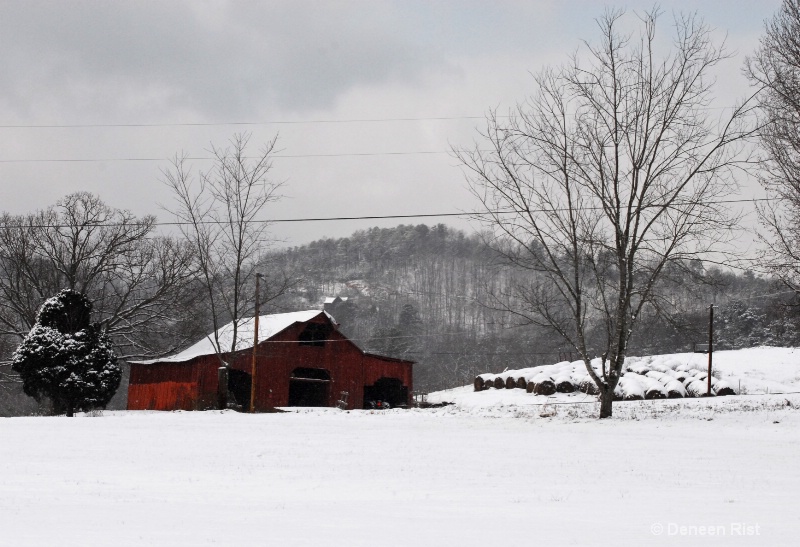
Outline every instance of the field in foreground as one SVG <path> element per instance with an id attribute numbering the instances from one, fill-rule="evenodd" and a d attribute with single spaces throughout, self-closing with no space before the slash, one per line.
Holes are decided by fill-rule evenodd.
<path id="1" fill-rule="evenodd" d="M 617 418 L 600 422 L 569 407 L 507 409 L 500 414 L 450 407 L 427 410 L 346 413 L 330 409 L 266 415 L 248 415 L 229 412 L 181 413 L 118 412 L 96 417 L 0 418 L 0 545 L 366 545 L 373 546 L 620 545 L 796 545 L 800 526 L 796 497 L 800 487 L 800 395 L 701 400 L 624 402 L 616 405 Z"/>

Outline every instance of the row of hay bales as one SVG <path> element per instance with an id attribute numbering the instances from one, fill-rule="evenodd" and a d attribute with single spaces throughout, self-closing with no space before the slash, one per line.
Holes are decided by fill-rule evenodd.
<path id="1" fill-rule="evenodd" d="M 707 396 L 707 373 L 690 365 L 674 362 L 665 364 L 631 360 L 626 366 L 615 390 L 615 397 L 619 400 L 633 400 L 702 397 Z M 598 390 L 596 385 L 587 372 L 582 361 L 557 363 L 553 365 L 508 371 L 498 374 L 481 374 L 474 379 L 474 391 L 481 391 L 489 389 L 524 389 L 529 393 L 540 395 L 580 392 L 596 395 Z M 711 396 L 735 395 L 735 392 L 728 382 L 711 377 Z"/>

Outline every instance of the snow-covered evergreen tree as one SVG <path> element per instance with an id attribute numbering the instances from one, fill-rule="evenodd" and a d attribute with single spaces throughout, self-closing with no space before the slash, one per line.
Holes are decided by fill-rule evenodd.
<path id="1" fill-rule="evenodd" d="M 36 323 L 12 356 L 12 368 L 22 377 L 24 393 L 39 400 L 45 396 L 52 401 L 54 413 L 65 413 L 71 417 L 75 411 L 106 407 L 120 385 L 121 372 L 109 338 L 96 324 L 90 323 L 92 303 L 86 296 L 73 290 L 65 289 L 44 302 L 38 313 Z"/>

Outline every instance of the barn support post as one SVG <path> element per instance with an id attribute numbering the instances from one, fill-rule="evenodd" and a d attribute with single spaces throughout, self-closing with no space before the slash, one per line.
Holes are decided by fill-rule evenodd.
<path id="1" fill-rule="evenodd" d="M 712 371 L 713 349 L 713 322 L 714 314 L 713 312 L 714 306 L 713 304 L 709 306 L 709 310 L 708 351 L 708 363 L 707 386 L 707 395 L 711 397 L 711 386 L 712 388 L 711 379 Z"/>
<path id="2" fill-rule="evenodd" d="M 259 306 L 260 302 L 259 293 L 259 282 L 263 275 L 259 273 L 256 274 L 255 299 L 254 334 L 254 340 L 252 353 L 251 374 L 251 382 L 250 405 L 249 412 L 254 414 L 255 410 L 256 380 L 256 371 L 257 351 L 259 340 L 259 319 L 260 311 Z"/>
<path id="3" fill-rule="evenodd" d="M 228 366 L 222 366 L 218 368 L 218 388 L 217 392 L 218 404 L 218 408 L 222 410 L 226 409 L 228 404 Z"/>

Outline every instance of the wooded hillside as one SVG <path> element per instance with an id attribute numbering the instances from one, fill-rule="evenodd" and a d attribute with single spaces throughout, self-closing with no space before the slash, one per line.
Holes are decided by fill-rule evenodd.
<path id="1" fill-rule="evenodd" d="M 320 240 L 270 255 L 264 262 L 265 271 L 280 268 L 300 280 L 296 288 L 271 305 L 284 310 L 322 306 L 325 297 L 348 297 L 348 301 L 331 310 L 344 331 L 369 350 L 416 360 L 415 387 L 421 392 L 469 383 L 475 374 L 555 362 L 569 357 L 570 350 L 552 333 L 531 325 L 520 324 L 518 319 L 492 306 L 509 282 L 533 281 L 531 275 L 507 266 L 485 246 L 478 234 L 470 236 L 441 224 L 431 227 L 424 225 L 401 225 L 395 228 L 374 228 L 358 231 L 346 238 Z M 723 349 L 762 345 L 798 345 L 798 309 L 792 305 L 791 293 L 772 281 L 745 271 L 708 266 L 697 261 L 667 273 L 662 281 L 667 298 L 651 305 L 638 324 L 637 343 L 631 350 L 632 354 L 690 351 L 695 343 L 707 342 L 709 304 L 716 304 L 716 348 Z"/>

